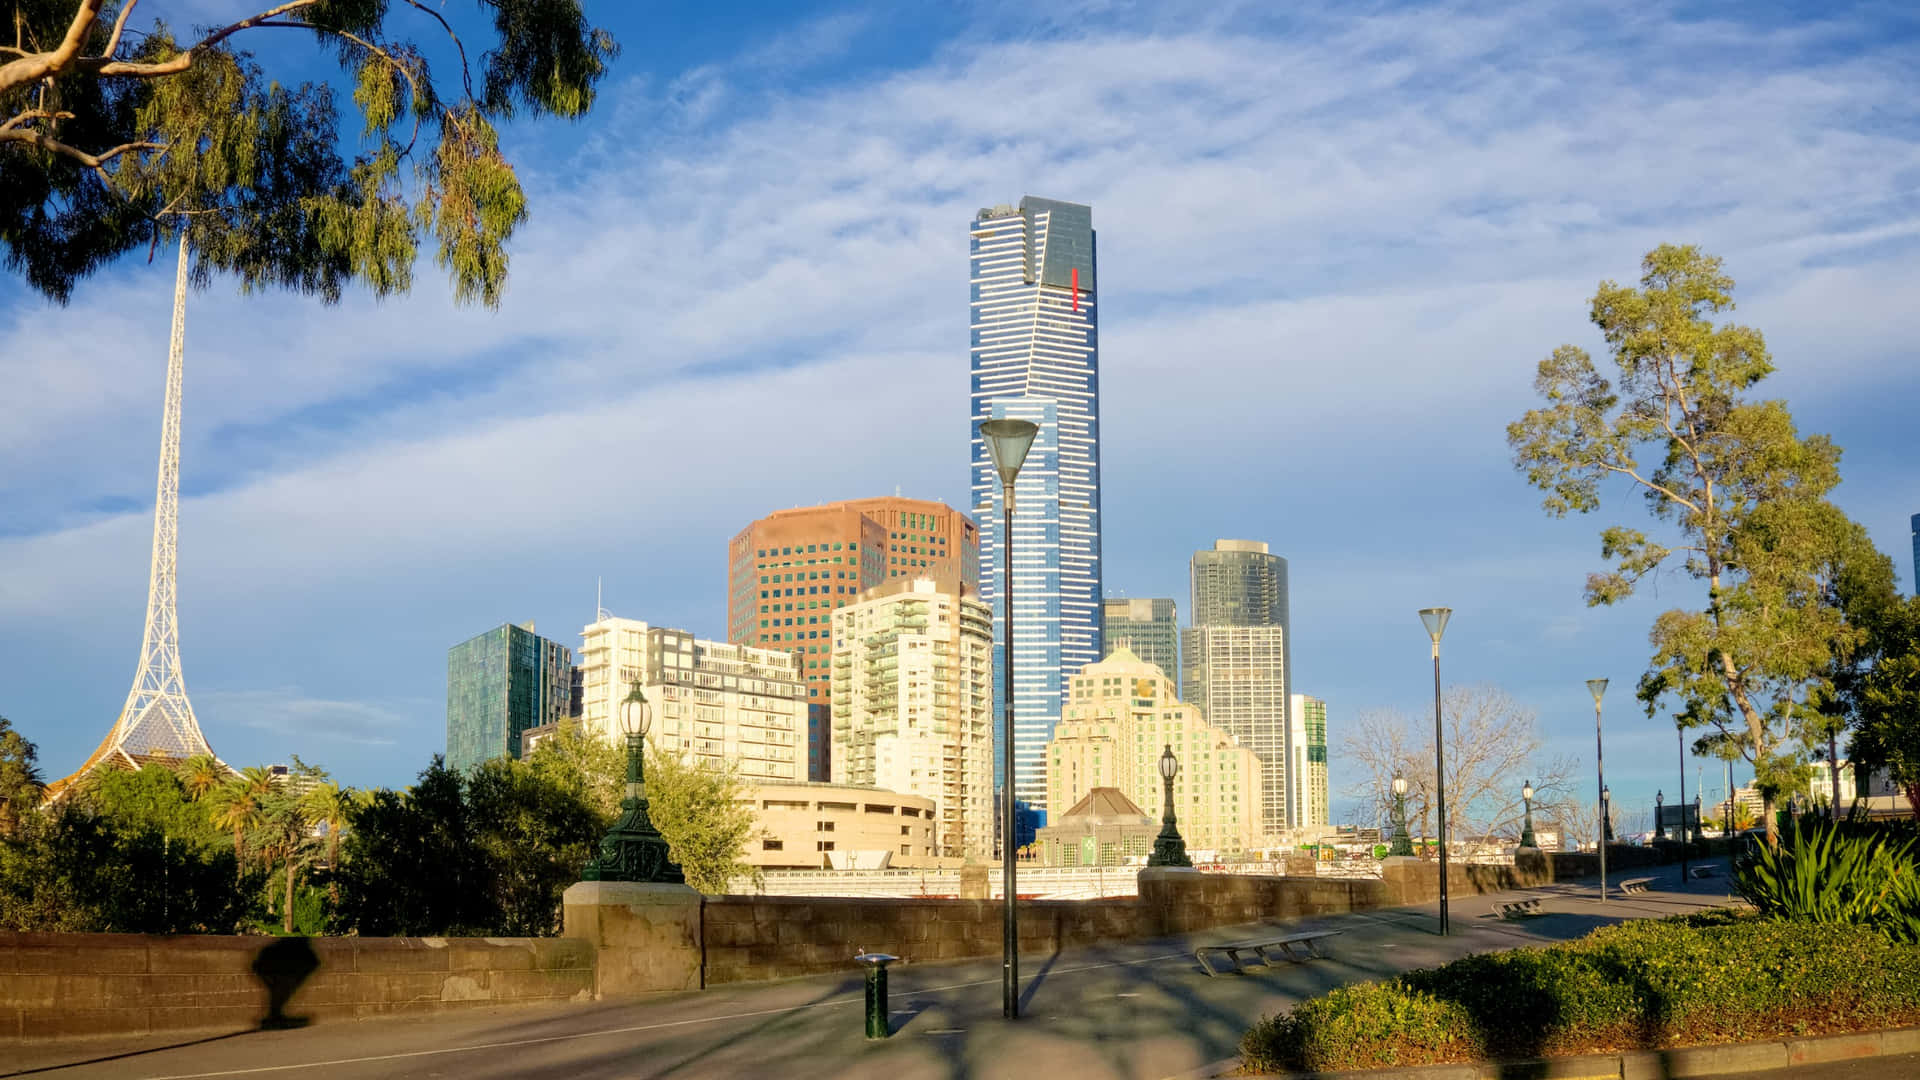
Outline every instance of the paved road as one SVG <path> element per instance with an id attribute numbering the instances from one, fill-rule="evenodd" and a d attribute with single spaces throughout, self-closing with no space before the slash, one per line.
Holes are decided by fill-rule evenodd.
<path id="1" fill-rule="evenodd" d="M 1578 937 L 1600 925 L 1718 905 L 1725 900 L 1724 878 L 1680 884 L 1673 870 L 1655 876 L 1661 891 L 1599 904 L 1590 885 L 1559 885 L 1532 892 L 1547 897 L 1544 916 L 1515 923 L 1488 918 L 1492 897 L 1472 897 L 1452 905 L 1452 937 L 1437 937 L 1435 906 L 1333 916 L 1307 924 L 1343 931 L 1330 943 L 1328 960 L 1243 976 L 1206 977 L 1191 959 L 1193 944 L 1242 938 L 1247 931 L 1227 929 L 1179 939 L 1080 949 L 1023 958 L 1023 1017 L 1015 1023 L 1001 1019 L 998 960 L 896 967 L 892 974 L 893 1038 L 865 1041 L 859 975 L 821 977 L 662 996 L 637 1003 L 502 1007 L 431 1016 L 324 1024 L 301 1030 L 32 1045 L 0 1051 L 0 1067 L 51 1078 L 290 1078 L 457 1077 L 474 1080 L 537 1077 L 595 1080 L 601 1077 L 689 1078 L 745 1076 L 964 1080 L 1002 1076 L 1158 1078 L 1189 1073 L 1235 1056 L 1238 1038 L 1251 1022 L 1334 986 L 1441 963 L 1463 954 Z"/>
<path id="2" fill-rule="evenodd" d="M 1905 1055 L 1814 1065 L 1796 1066 L 1788 1069 L 1723 1076 L 1720 1080 L 1909 1080 L 1920 1077 L 1920 1054 Z"/>

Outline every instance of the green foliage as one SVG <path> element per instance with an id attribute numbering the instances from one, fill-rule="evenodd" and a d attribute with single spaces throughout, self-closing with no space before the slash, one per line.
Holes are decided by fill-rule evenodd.
<path id="1" fill-rule="evenodd" d="M 728 893 L 731 881 L 742 876 L 758 884 L 760 871 L 744 861 L 745 846 L 754 829 L 755 817 L 751 805 L 742 799 L 746 789 L 734 767 L 683 761 L 678 755 L 654 748 L 648 752 L 645 773 L 650 819 L 669 844 L 670 857 L 682 867 L 688 885 L 703 893 L 715 895 Z"/>
<path id="2" fill-rule="evenodd" d="M 44 794 L 45 785 L 37 763 L 37 747 L 16 731 L 4 716 L 0 716 L 0 840 L 17 834 L 20 821 L 38 805 Z"/>
<path id="3" fill-rule="evenodd" d="M 1805 815 L 1794 822 L 1788 839 L 1777 846 L 1753 849 L 1734 863 L 1734 885 L 1760 912 L 1773 918 L 1821 924 L 1873 927 L 1896 941 L 1920 943 L 1920 842 L 1872 825 L 1840 823 Z"/>
<path id="4" fill-rule="evenodd" d="M 239 875 L 232 852 L 224 847 L 176 839 L 154 826 L 98 813 L 83 805 L 70 805 L 27 819 L 19 836 L 0 842 L 0 929 L 22 931 L 185 933 L 232 933 L 251 917 L 263 874 Z"/>
<path id="5" fill-rule="evenodd" d="M 128 251 L 166 241 L 185 228 L 196 257 L 193 279 L 203 287 L 216 269 L 237 275 L 244 289 L 290 288 L 337 302 L 346 283 L 357 280 L 380 296 L 408 290 L 420 231 L 432 233 L 459 300 L 498 305 L 507 278 L 506 242 L 527 212 L 517 176 L 498 150 L 491 124 L 522 112 L 573 119 L 588 111 L 617 47 L 609 35 L 587 24 L 578 0 L 478 0 L 493 25 L 492 48 L 480 56 L 479 90 L 463 44 L 433 5 L 391 5 L 381 0 L 321 0 L 286 10 L 263 25 L 308 25 L 350 76 L 364 153 L 339 137 L 333 94 L 322 82 L 282 86 L 234 42 L 253 28 L 232 24 L 186 45 L 159 20 L 114 39 L 112 3 L 88 24 L 79 56 L 0 56 L 0 240 L 7 266 L 48 297 L 64 303 L 79 280 Z M 26 47 L 49 49 L 63 38 L 78 6 L 69 0 L 21 0 L 13 5 L 14 25 Z M 460 64 L 456 77 L 435 80 L 412 33 L 451 44 Z M 423 129 L 434 151 L 415 157 Z M 50 73 L 29 75 L 26 66 L 45 62 Z"/>
<path id="6" fill-rule="evenodd" d="M 1847 683 L 1847 704 L 1855 726 L 1850 751 L 1854 761 L 1883 768 L 1907 793 L 1916 813 L 1920 816 L 1920 596 L 1885 606 L 1871 622 L 1867 650 L 1873 662 Z"/>
<path id="7" fill-rule="evenodd" d="M 1611 926 L 1564 945 L 1481 954 L 1388 981 L 1342 988 L 1257 1023 L 1241 1041 L 1243 1065 L 1250 1071 L 1337 1070 L 1579 1053 L 1602 1049 L 1641 1048 L 1737 1041 L 1909 1023 L 1920 1016 L 1920 947 L 1856 929 L 1711 914 Z"/>
<path id="8" fill-rule="evenodd" d="M 593 736 L 576 723 L 567 723 L 557 732 L 537 743 L 528 761 L 529 767 L 543 781 L 581 797 L 609 824 L 617 817 L 624 792 L 626 753 L 624 746 Z"/>
<path id="9" fill-rule="evenodd" d="M 184 783 L 175 771 L 160 764 L 149 764 L 137 771 L 101 770 L 89 776 L 74 799 L 122 831 L 131 832 L 153 831 L 177 840 L 208 848 L 219 843 L 222 836 L 209 820 L 206 806 L 188 799 Z"/>
<path id="10" fill-rule="evenodd" d="M 1607 343 L 1618 381 L 1602 376 L 1585 349 L 1563 345 L 1539 365 L 1535 387 L 1546 403 L 1507 428 L 1516 466 L 1544 493 L 1543 507 L 1554 516 L 1599 509 L 1602 484 L 1613 480 L 1637 488 L 1667 539 L 1622 526 L 1603 529 L 1601 548 L 1612 569 L 1588 576 L 1587 602 L 1606 605 L 1628 597 L 1647 576 L 1673 567 L 1705 586 L 1700 606 L 1664 611 L 1651 627 L 1651 665 L 1636 690 L 1650 712 L 1671 700 L 1682 725 L 1740 734 L 1735 745 L 1753 762 L 1759 787 L 1769 797 L 1802 779 L 1804 759 L 1786 740 L 1824 738 L 1837 675 L 1862 645 L 1864 631 L 1848 609 L 1850 594 L 1861 583 L 1891 576 L 1891 568 L 1859 527 L 1825 499 L 1839 481 L 1839 450 L 1825 435 L 1800 436 L 1785 403 L 1748 396 L 1774 367 L 1759 331 L 1713 319 L 1732 308 L 1732 282 L 1717 259 L 1690 246 L 1663 245 L 1646 256 L 1639 288 L 1601 282 L 1589 313 Z"/>
<path id="11" fill-rule="evenodd" d="M 556 934 L 561 892 L 575 880 L 605 824 L 580 792 L 552 782 L 521 762 L 490 760 L 463 778 L 437 757 L 405 793 L 381 790 L 352 812 L 339 866 L 331 880 L 340 890 L 335 928 L 371 936 L 459 934 L 525 936 Z"/>

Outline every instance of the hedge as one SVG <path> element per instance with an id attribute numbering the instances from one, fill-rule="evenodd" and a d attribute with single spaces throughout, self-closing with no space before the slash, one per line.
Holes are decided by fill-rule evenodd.
<path id="1" fill-rule="evenodd" d="M 1241 1040 L 1246 1071 L 1339 1070 L 1535 1057 L 1789 1037 L 1908 1024 L 1920 1019 L 1920 945 L 1896 943 L 1863 928 L 1771 921 L 1721 912 L 1612 926 L 1560 945 L 1474 955 L 1436 969 L 1414 971 L 1388 982 L 1347 986 L 1260 1021 Z"/>

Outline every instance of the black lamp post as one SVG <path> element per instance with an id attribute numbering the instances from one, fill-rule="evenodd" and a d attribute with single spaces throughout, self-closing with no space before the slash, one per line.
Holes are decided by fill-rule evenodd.
<path id="1" fill-rule="evenodd" d="M 1704 836 L 1701 826 L 1702 799 L 1697 791 L 1694 802 L 1695 812 L 1693 830 L 1693 842 L 1697 844 L 1704 844 Z"/>
<path id="2" fill-rule="evenodd" d="M 1537 848 L 1538 846 L 1534 833 L 1531 815 L 1531 801 L 1536 791 L 1529 780 L 1523 782 L 1523 828 L 1520 840 L 1520 846 L 1527 848 Z"/>
<path id="3" fill-rule="evenodd" d="M 582 880 L 685 884 L 683 869 L 670 859 L 668 844 L 650 821 L 644 787 L 643 762 L 644 737 L 650 724 L 650 709 L 637 683 L 620 706 L 619 718 L 627 743 L 627 781 L 621 816 L 601 841 L 598 856 L 587 863 L 582 872 Z"/>
<path id="4" fill-rule="evenodd" d="M 1444 936 L 1449 933 L 1448 910 L 1448 844 L 1449 835 L 1445 796 L 1444 735 L 1442 720 L 1440 658 L 1440 642 L 1451 613 L 1451 608 L 1437 607 L 1421 610 L 1419 614 L 1431 640 L 1434 671 L 1434 696 L 1437 812 L 1439 839 L 1439 933 Z"/>
<path id="5" fill-rule="evenodd" d="M 1028 420 L 1000 418 L 981 422 L 980 431 L 1002 485 L 1003 526 L 1001 540 L 1002 557 L 1004 694 L 1002 798 L 1003 928 L 1003 1017 L 1018 1018 L 1018 950 L 1016 896 L 1016 806 L 1014 780 L 1014 728 L 1015 710 L 1014 653 L 1014 611 L 1013 522 L 1015 480 L 1038 432 L 1038 425 Z"/>
<path id="6" fill-rule="evenodd" d="M 1601 789 L 1601 801 L 1603 824 L 1602 863 L 1604 867 L 1604 845 L 1615 841 L 1614 829 L 1611 823 L 1610 796 L 1610 788 L 1603 785 Z"/>
<path id="7" fill-rule="evenodd" d="M 1597 847 L 1599 858 L 1600 886 L 1600 900 L 1605 902 L 1607 894 L 1606 844 L 1613 839 L 1608 804 L 1608 793 L 1604 779 L 1601 701 L 1608 682 L 1607 678 L 1588 679 L 1586 684 L 1590 691 L 1595 705 L 1596 729 L 1596 770 L 1600 801 L 1600 811 L 1602 822 Z"/>
<path id="8" fill-rule="evenodd" d="M 1664 795 L 1663 790 L 1656 790 L 1656 828 L 1654 836 L 1655 840 L 1662 840 L 1666 838 L 1662 815 L 1664 803 Z"/>
<path id="9" fill-rule="evenodd" d="M 1408 789 L 1408 782 L 1404 776 L 1395 776 L 1392 782 L 1392 790 L 1394 798 L 1393 819 L 1393 832 L 1391 838 L 1389 856 L 1412 856 L 1414 852 L 1408 830 L 1405 800 Z"/>
<path id="10" fill-rule="evenodd" d="M 1148 866 L 1192 867 L 1186 852 L 1184 841 L 1177 830 L 1173 788 L 1174 780 L 1179 771 L 1179 762 L 1167 744 L 1157 764 L 1164 783 L 1163 825 L 1147 861 Z"/>

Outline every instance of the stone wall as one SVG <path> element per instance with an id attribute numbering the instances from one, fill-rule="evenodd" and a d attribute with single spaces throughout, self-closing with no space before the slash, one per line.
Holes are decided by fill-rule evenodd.
<path id="1" fill-rule="evenodd" d="M 560 939 L 356 938 L 283 938 L 177 935 L 0 933 L 0 1039 L 253 1027 L 272 1013 L 278 996 L 281 1016 L 319 1020 L 429 1011 L 475 1005 L 572 999 L 592 995 L 595 954 L 587 943 Z"/>

